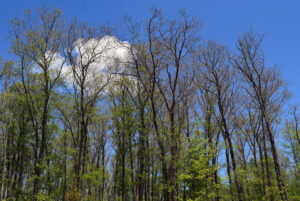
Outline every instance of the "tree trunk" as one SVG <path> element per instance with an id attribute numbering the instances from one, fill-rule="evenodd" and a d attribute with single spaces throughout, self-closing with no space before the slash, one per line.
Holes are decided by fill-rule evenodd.
<path id="1" fill-rule="evenodd" d="M 3 111 L 1 117 L 1 127 L 3 135 L 3 166 L 1 176 L 1 183 L 0 196 L 0 200 L 2 200 L 4 195 L 4 187 L 6 172 L 7 152 L 7 146 L 8 138 L 7 133 L 5 129 L 5 112 L 4 114 L 5 109 L 6 93 L 8 81 L 7 78 L 6 78 L 4 86 L 3 98 L 2 105 L 2 109 Z"/>

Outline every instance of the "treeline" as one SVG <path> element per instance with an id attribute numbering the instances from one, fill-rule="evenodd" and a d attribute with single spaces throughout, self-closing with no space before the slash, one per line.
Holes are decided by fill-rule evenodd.
<path id="1" fill-rule="evenodd" d="M 166 19 L 159 10 L 152 10 L 147 20 L 140 24 L 127 17 L 124 23 L 125 31 L 119 34 L 107 25 L 95 27 L 73 20 L 65 21 L 58 9 L 43 8 L 33 13 L 27 12 L 23 18 L 12 19 L 10 32 L 12 61 L 1 61 L 0 121 L 1 125 L 0 165 L 1 175 L 0 200 L 52 200 L 75 201 L 84 200 L 119 201 L 187 201 L 196 200 L 227 201 L 300 200 L 300 179 L 299 164 L 300 156 L 299 109 L 288 105 L 289 93 L 278 69 L 272 66 L 266 66 L 262 44 L 263 36 L 250 31 L 240 35 L 233 50 L 215 41 L 200 41 L 201 23 L 181 10 L 176 20 Z"/>

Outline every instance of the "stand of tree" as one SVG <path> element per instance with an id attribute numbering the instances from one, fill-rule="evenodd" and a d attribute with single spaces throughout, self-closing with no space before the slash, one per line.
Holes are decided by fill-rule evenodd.
<path id="1" fill-rule="evenodd" d="M 298 106 L 288 106 L 289 94 L 280 73 L 275 66 L 266 66 L 262 45 L 263 37 L 251 31 L 241 34 L 236 43 L 236 48 L 231 50 L 215 41 L 200 41 L 201 22 L 181 11 L 175 20 L 166 19 L 159 10 L 152 10 L 146 22 L 137 23 L 127 17 L 124 23 L 126 28 L 122 35 L 116 33 L 107 25 L 93 27 L 75 20 L 65 22 L 59 9 L 43 8 L 32 14 L 28 11 L 24 17 L 11 20 L 11 51 L 14 56 L 12 61 L 1 61 L 0 70 L 0 141 L 0 200 L 49 200 L 76 201 L 82 200 L 103 201 L 187 201 L 196 200 L 225 201 L 235 200 L 244 201 L 295 201 L 300 200 L 300 133 L 299 129 L 300 113 Z"/>

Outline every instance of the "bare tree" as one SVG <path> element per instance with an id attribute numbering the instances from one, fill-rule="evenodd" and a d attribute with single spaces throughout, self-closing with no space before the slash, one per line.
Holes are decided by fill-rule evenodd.
<path id="1" fill-rule="evenodd" d="M 275 135 L 272 129 L 272 122 L 274 121 L 275 115 L 279 113 L 280 109 L 287 97 L 287 93 L 280 78 L 279 73 L 273 68 L 265 68 L 264 56 L 261 50 L 262 37 L 250 32 L 249 32 L 242 35 L 238 41 L 237 47 L 238 53 L 233 60 L 234 67 L 239 71 L 248 87 L 247 91 L 248 95 L 252 98 L 261 110 L 262 119 L 262 123 L 266 130 L 270 142 L 274 165 L 277 178 L 278 186 L 282 200 L 289 200 L 285 183 L 283 179 L 278 159 L 278 155 L 274 139 Z"/>
<path id="2" fill-rule="evenodd" d="M 109 28 L 105 26 L 98 28 L 93 28 L 85 24 L 74 21 L 65 29 L 65 37 L 62 41 L 64 57 L 68 60 L 69 65 L 65 67 L 65 75 L 68 90 L 73 98 L 74 112 L 77 122 L 75 128 L 73 128 L 73 147 L 77 150 L 74 157 L 75 161 L 74 166 L 76 189 L 83 188 L 83 183 L 81 179 L 81 175 L 85 175 L 87 166 L 86 167 L 88 152 L 88 141 L 89 125 L 91 121 L 93 110 L 96 104 L 109 82 L 110 76 L 107 72 L 108 63 L 106 63 L 109 49 L 112 49 L 114 45 L 111 38 L 104 38 L 109 32 Z"/>
<path id="3" fill-rule="evenodd" d="M 211 182 L 211 186 L 208 186 L 208 191 L 212 192 L 217 191 L 217 195 L 215 197 L 216 201 L 220 200 L 219 194 L 217 186 L 219 182 L 217 163 L 218 154 L 220 147 L 219 143 L 220 141 L 220 133 L 221 129 L 218 126 L 218 118 L 216 118 L 216 103 L 217 103 L 215 94 L 211 93 L 214 91 L 214 85 L 211 81 L 207 79 L 207 69 L 203 68 L 203 64 L 201 61 L 201 51 L 199 51 L 199 55 L 195 57 L 200 60 L 197 66 L 199 67 L 195 81 L 196 86 L 199 90 L 199 95 L 197 99 L 199 105 L 201 110 L 198 115 L 203 116 L 204 121 L 203 125 L 205 134 L 208 141 L 208 155 L 212 156 L 211 162 L 212 176 Z"/>
<path id="4" fill-rule="evenodd" d="M 178 192 L 177 178 L 178 162 L 180 155 L 180 143 L 182 128 L 181 120 L 183 116 L 177 116 L 176 114 L 182 104 L 183 98 L 190 95 L 193 78 L 193 70 L 187 60 L 194 50 L 197 44 L 198 39 L 197 34 L 199 23 L 185 14 L 185 12 L 181 12 L 181 19 L 172 21 L 165 21 L 159 11 L 155 9 L 147 24 L 146 32 L 147 34 L 147 47 L 150 58 L 145 65 L 147 74 L 152 83 L 147 88 L 150 95 L 152 114 L 152 118 L 161 155 L 162 169 L 164 189 L 164 200 L 176 200 L 176 195 Z M 159 117 L 168 120 L 162 124 L 158 122 Z M 163 110 L 159 111 L 158 100 Z M 170 160 L 167 160 L 167 154 L 170 154 Z M 159 129 L 159 124 L 164 126 Z M 164 141 L 167 140 L 168 147 Z M 156 94 L 158 90 L 159 95 Z"/>
<path id="5" fill-rule="evenodd" d="M 217 117 L 225 142 L 228 146 L 229 153 L 230 153 L 235 182 L 238 194 L 238 197 L 240 201 L 244 200 L 243 190 L 243 186 L 240 180 L 237 167 L 236 158 L 233 146 L 232 139 L 233 131 L 235 123 L 235 114 L 237 111 L 239 104 L 239 96 L 236 82 L 237 78 L 234 73 L 234 72 L 230 66 L 229 59 L 229 52 L 225 47 L 210 41 L 207 45 L 207 47 L 202 49 L 201 60 L 202 65 L 205 69 L 206 77 L 205 79 L 209 80 L 214 86 L 213 91 L 209 91 L 215 96 L 218 110 L 218 117 Z M 228 174 L 230 180 L 230 170 L 229 161 L 227 156 Z"/>

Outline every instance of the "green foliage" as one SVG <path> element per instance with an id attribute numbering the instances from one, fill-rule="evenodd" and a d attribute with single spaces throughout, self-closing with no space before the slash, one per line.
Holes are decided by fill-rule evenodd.
<path id="1" fill-rule="evenodd" d="M 184 192 L 182 193 L 186 194 L 187 200 L 202 200 L 211 198 L 216 196 L 217 192 L 217 189 L 219 189 L 219 184 L 215 184 L 213 180 L 213 175 L 214 171 L 216 171 L 218 167 L 211 167 L 209 162 L 212 158 L 214 154 L 214 150 L 210 150 L 212 147 L 207 146 L 208 142 L 203 136 L 202 132 L 196 132 L 194 136 L 188 140 L 187 144 L 184 149 L 184 161 L 182 165 L 183 170 L 178 176 L 179 183 L 181 184 Z M 214 190 L 212 190 L 210 184 L 213 183 Z M 183 196 L 181 193 L 180 200 L 183 200 Z"/>

